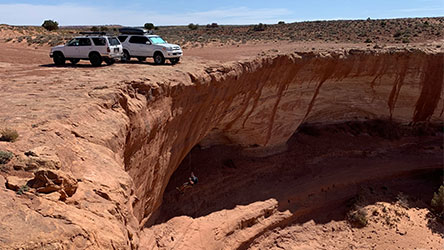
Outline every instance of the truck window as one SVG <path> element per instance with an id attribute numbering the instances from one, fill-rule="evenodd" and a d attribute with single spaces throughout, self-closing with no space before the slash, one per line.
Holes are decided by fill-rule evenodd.
<path id="1" fill-rule="evenodd" d="M 148 38 L 144 36 L 132 36 L 129 41 L 130 43 L 139 44 L 146 44 L 146 43 L 148 40 Z"/>
<path id="2" fill-rule="evenodd" d="M 118 39 L 121 41 L 119 42 L 124 42 L 127 38 L 129 36 L 118 36 Z"/>
<path id="3" fill-rule="evenodd" d="M 92 38 L 95 45 L 98 46 L 104 46 L 106 45 L 106 41 L 105 38 Z"/>
<path id="4" fill-rule="evenodd" d="M 79 39 L 77 38 L 75 38 L 73 39 L 67 43 L 67 46 L 79 46 Z"/>
<path id="5" fill-rule="evenodd" d="M 166 40 L 165 42 L 161 37 L 150 37 L 150 39 L 153 45 L 154 44 L 166 44 Z"/>
<path id="6" fill-rule="evenodd" d="M 91 40 L 88 38 L 80 38 L 79 41 L 79 46 L 91 46 L 92 44 L 91 45 Z"/>
<path id="7" fill-rule="evenodd" d="M 114 37 L 110 37 L 109 39 L 108 37 L 109 43 L 111 46 L 120 45 L 120 43 L 118 39 Z"/>

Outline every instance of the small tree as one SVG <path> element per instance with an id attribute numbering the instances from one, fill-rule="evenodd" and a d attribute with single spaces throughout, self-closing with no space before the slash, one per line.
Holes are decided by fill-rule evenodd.
<path id="1" fill-rule="evenodd" d="M 152 23 L 145 23 L 144 28 L 148 30 L 154 30 L 155 28 L 154 24 Z"/>
<path id="2" fill-rule="evenodd" d="M 254 26 L 253 29 L 255 31 L 264 31 L 266 29 L 266 25 L 262 23 L 258 23 L 260 24 Z"/>
<path id="3" fill-rule="evenodd" d="M 285 22 L 283 21 L 279 21 L 278 24 L 281 25 L 285 24 Z"/>
<path id="4" fill-rule="evenodd" d="M 95 26 L 94 25 L 91 29 L 91 31 L 96 32 L 100 31 L 99 30 L 99 28 Z"/>
<path id="5" fill-rule="evenodd" d="M 58 23 L 57 21 L 49 20 L 45 20 L 42 25 L 46 30 L 51 31 L 56 30 L 60 27 L 58 27 Z"/>
<path id="6" fill-rule="evenodd" d="M 211 23 L 213 24 L 209 24 L 208 23 L 207 28 L 217 28 L 220 26 L 216 23 Z"/>
<path id="7" fill-rule="evenodd" d="M 200 25 L 196 24 L 190 23 L 188 26 L 189 29 L 192 30 L 197 30 L 199 26 Z"/>

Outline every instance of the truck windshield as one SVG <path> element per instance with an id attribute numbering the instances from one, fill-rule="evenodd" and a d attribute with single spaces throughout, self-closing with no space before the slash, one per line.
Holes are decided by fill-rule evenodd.
<path id="1" fill-rule="evenodd" d="M 168 42 L 164 41 L 161 37 L 149 37 L 150 40 L 152 44 L 165 44 Z"/>
<path id="2" fill-rule="evenodd" d="M 119 40 L 115 37 L 110 37 L 109 40 L 109 42 L 111 46 L 120 45 L 120 44 Z"/>

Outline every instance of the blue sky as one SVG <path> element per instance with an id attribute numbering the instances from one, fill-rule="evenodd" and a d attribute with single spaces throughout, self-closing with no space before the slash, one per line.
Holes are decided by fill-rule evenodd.
<path id="1" fill-rule="evenodd" d="M 147 22 L 152 22 L 158 25 L 185 25 L 189 23 L 205 24 L 215 22 L 222 24 L 238 24 L 275 23 L 281 20 L 289 22 L 313 20 L 350 19 L 365 19 L 369 17 L 374 19 L 408 17 L 429 17 L 444 16 L 444 0 L 308 0 L 226 0 L 222 1 L 196 0 L 181 1 L 175 0 L 164 1 L 142 0 L 127 1 L 117 0 L 97 0 L 93 1 L 79 0 L 75 1 L 53 0 L 42 0 L 38 1 L 32 0 L 0 0 L 0 23 L 4 23 L 16 25 L 40 25 L 46 19 L 56 20 L 62 25 L 100 25 L 107 24 L 142 25 Z"/>

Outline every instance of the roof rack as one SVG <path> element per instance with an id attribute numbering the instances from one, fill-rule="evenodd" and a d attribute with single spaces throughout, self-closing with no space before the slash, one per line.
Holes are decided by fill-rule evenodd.
<path id="1" fill-rule="evenodd" d="M 79 32 L 79 34 L 86 35 L 106 35 L 106 32 L 97 32 L 91 31 L 89 32 Z"/>
<path id="2" fill-rule="evenodd" d="M 152 30 L 147 30 L 142 28 L 124 27 L 125 28 L 120 28 L 119 31 L 122 34 L 134 35 L 138 35 L 153 34 Z"/>

